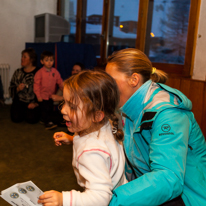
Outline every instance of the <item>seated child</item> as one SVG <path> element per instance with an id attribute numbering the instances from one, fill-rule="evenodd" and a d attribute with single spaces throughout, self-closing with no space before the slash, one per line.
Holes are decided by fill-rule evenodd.
<path id="1" fill-rule="evenodd" d="M 85 70 L 85 68 L 84 64 L 80 63 L 81 62 L 76 62 L 73 66 L 72 68 L 71 75 L 75 75 L 84 70 Z"/>
<path id="2" fill-rule="evenodd" d="M 84 64 L 80 63 L 81 62 L 76 62 L 73 66 L 72 68 L 71 75 L 75 75 L 84 70 L 85 70 L 85 68 Z M 58 89 L 57 94 L 52 95 L 51 98 L 54 100 L 52 101 L 59 102 L 63 101 L 62 90 L 59 91 Z"/>
<path id="3" fill-rule="evenodd" d="M 48 51 L 44 51 L 41 55 L 41 64 L 44 66 L 35 74 L 34 81 L 34 93 L 36 94 L 41 110 L 41 115 L 42 121 L 45 125 L 46 129 L 51 129 L 56 127 L 58 126 L 54 124 L 52 120 L 53 108 L 53 104 L 52 95 L 54 95 L 56 91 L 56 86 L 58 85 L 61 90 L 63 89 L 63 81 L 60 74 L 57 70 L 57 69 L 53 68 L 54 60 L 54 54 Z"/>
<path id="4" fill-rule="evenodd" d="M 56 205 L 72 205 L 85 206 L 108 205 L 111 199 L 113 189 L 127 182 L 124 172 L 125 159 L 123 149 L 121 142 L 123 138 L 123 134 L 122 130 L 118 129 L 118 119 L 114 113 L 119 101 L 119 95 L 116 83 L 106 72 L 92 71 L 88 70 L 72 76 L 64 82 L 63 96 L 64 100 L 61 111 L 66 122 L 66 126 L 70 132 L 75 133 L 74 138 L 63 132 L 54 133 L 55 144 L 59 145 L 73 141 L 73 161 L 72 163 L 75 175 L 76 175 L 78 184 L 84 188 L 84 192 L 81 192 L 73 190 L 60 193 L 54 190 L 45 192 L 44 194 L 39 197 L 38 203 Z M 112 122 L 112 125 L 109 120 L 109 118 Z"/>

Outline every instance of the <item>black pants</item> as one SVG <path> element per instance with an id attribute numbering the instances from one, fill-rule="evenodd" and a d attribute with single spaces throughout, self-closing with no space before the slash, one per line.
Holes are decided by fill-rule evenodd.
<path id="1" fill-rule="evenodd" d="M 11 120 L 16 123 L 18 123 L 24 121 L 24 120 L 29 123 L 33 124 L 38 122 L 40 117 L 40 110 L 39 106 L 34 108 L 35 109 L 29 109 L 28 107 L 29 103 L 26 103 L 19 100 L 18 97 L 16 97 L 13 99 L 13 103 L 12 103 L 10 112 Z"/>
<path id="2" fill-rule="evenodd" d="M 54 110 L 53 100 L 51 99 L 47 100 L 43 100 L 43 101 L 38 104 L 40 104 L 41 114 L 41 120 L 46 124 L 50 122 L 53 122 Z"/>
<path id="3" fill-rule="evenodd" d="M 185 205 L 181 197 L 182 196 L 179 196 L 167 202 L 160 205 L 161 206 L 185 206 Z"/>

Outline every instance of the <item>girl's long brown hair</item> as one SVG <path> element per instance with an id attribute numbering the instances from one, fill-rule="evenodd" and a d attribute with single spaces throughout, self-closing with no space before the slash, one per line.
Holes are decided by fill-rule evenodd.
<path id="1" fill-rule="evenodd" d="M 115 128 L 117 128 L 117 132 L 113 135 L 119 140 L 123 140 L 123 131 L 120 129 L 118 129 L 118 119 L 115 113 L 117 107 L 119 102 L 119 94 L 117 85 L 114 79 L 104 71 L 97 71 L 85 70 L 71 77 L 64 82 L 64 87 L 68 89 L 70 93 L 70 101 L 77 105 L 79 104 L 80 99 L 83 103 L 83 111 L 87 111 L 85 113 L 87 118 L 95 118 L 96 111 L 104 111 L 105 118 L 101 122 L 106 120 L 111 119 Z"/>
<path id="2" fill-rule="evenodd" d="M 167 75 L 166 73 L 162 71 L 157 69 L 153 70 L 152 64 L 146 55 L 141 51 L 137 49 L 133 48 L 127 48 L 129 49 L 125 49 L 115 52 L 110 56 L 108 58 L 107 62 L 115 64 L 117 68 L 117 70 L 124 73 L 129 77 L 134 73 L 137 73 L 142 75 L 143 79 L 143 83 L 150 79 L 155 82 L 164 83 L 165 83 L 167 79 Z"/>

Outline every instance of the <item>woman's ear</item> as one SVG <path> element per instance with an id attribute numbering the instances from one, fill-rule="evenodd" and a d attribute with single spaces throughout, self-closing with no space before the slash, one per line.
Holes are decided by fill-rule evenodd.
<path id="1" fill-rule="evenodd" d="M 132 85 L 130 86 L 135 87 L 139 84 L 140 80 L 140 75 L 138 73 L 134 73 L 130 76 L 129 81 L 129 85 Z"/>
<path id="2" fill-rule="evenodd" d="M 97 123 L 100 122 L 104 119 L 105 116 L 103 111 L 96 111 L 95 114 L 95 119 L 92 121 Z"/>

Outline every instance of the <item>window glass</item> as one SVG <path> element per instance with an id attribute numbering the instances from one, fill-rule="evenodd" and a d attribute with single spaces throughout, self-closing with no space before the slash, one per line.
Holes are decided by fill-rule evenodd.
<path id="1" fill-rule="evenodd" d="M 190 6 L 190 0 L 152 0 L 150 2 L 148 14 L 148 22 L 145 48 L 145 52 L 149 57 L 152 62 L 166 63 L 177 64 L 184 64 L 187 36 L 188 25 Z"/>
<path id="2" fill-rule="evenodd" d="M 69 21 L 70 25 L 70 35 L 65 35 L 63 39 L 63 41 L 68 42 L 73 42 L 73 43 L 75 42 L 76 28 L 76 18 L 77 4 L 77 0 L 65 0 L 63 1 L 63 0 L 61 1 L 62 5 L 61 14 L 65 19 Z"/>
<path id="3" fill-rule="evenodd" d="M 112 54 L 114 51 L 126 48 L 134 48 L 135 46 L 136 39 L 137 35 L 137 26 L 138 16 L 139 4 L 139 0 L 126 0 L 128 1 L 122 0 L 116 0 L 112 1 L 111 0 L 110 13 L 109 36 L 108 55 Z"/>
<path id="4" fill-rule="evenodd" d="M 81 43 L 83 43 L 92 44 L 94 48 L 96 55 L 97 59 L 98 58 L 100 57 L 100 49 L 102 29 L 102 25 L 103 5 L 103 0 L 98 0 L 98 2 L 97 4 L 97 0 L 85 0 L 87 1 L 83 1 L 83 14 L 82 18 L 81 37 Z"/>

